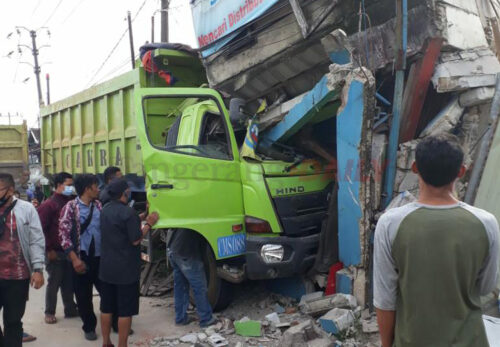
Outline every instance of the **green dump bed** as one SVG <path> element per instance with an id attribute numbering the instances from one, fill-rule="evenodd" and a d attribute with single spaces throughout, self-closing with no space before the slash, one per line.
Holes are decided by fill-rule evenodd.
<path id="1" fill-rule="evenodd" d="M 75 174 L 84 173 L 102 174 L 107 166 L 119 166 L 126 175 L 143 176 L 141 153 L 136 134 L 136 122 L 134 92 L 139 87 L 168 87 L 165 81 L 156 74 L 146 73 L 141 66 L 133 70 L 60 101 L 44 107 L 41 111 L 41 148 L 43 172 L 49 174 L 65 171 Z M 155 49 L 152 54 L 157 63 L 161 64 L 160 68 L 173 74 L 177 80 L 175 87 L 187 87 L 200 86 L 207 81 L 200 61 L 193 53 L 169 49 Z"/>
<path id="2" fill-rule="evenodd" d="M 28 149 L 27 128 L 26 121 L 19 125 L 0 125 L 0 172 L 9 173 L 13 175 L 16 183 L 16 187 L 25 184 L 29 178 L 28 163 Z"/>

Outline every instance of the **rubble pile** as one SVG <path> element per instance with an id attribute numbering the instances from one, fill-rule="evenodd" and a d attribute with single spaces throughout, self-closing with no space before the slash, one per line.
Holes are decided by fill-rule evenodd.
<path id="1" fill-rule="evenodd" d="M 190 333 L 179 336 L 156 337 L 149 341 L 149 347 L 195 346 L 199 347 L 220 346 L 271 346 L 296 347 L 300 346 L 321 347 L 374 347 L 379 346 L 378 328 L 374 314 L 367 309 L 363 310 L 358 304 L 354 296 L 345 294 L 336 294 L 325 296 L 323 292 L 314 292 L 303 296 L 299 302 L 287 297 L 267 293 L 266 297 L 259 300 L 254 296 L 237 303 L 222 313 L 218 315 L 218 323 L 205 329 L 199 328 L 197 323 L 192 323 Z"/>

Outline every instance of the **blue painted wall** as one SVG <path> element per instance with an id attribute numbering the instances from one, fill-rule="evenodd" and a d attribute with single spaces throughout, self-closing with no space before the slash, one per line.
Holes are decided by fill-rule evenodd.
<path id="1" fill-rule="evenodd" d="M 361 262 L 361 249 L 359 231 L 359 222 L 362 216 L 362 212 L 359 199 L 360 181 L 360 156 L 359 149 L 361 141 L 363 119 L 364 103 L 363 94 L 364 90 L 364 86 L 361 82 L 355 81 L 351 83 L 348 93 L 348 102 L 345 108 L 337 117 L 337 150 L 339 190 L 338 191 L 338 216 L 339 238 L 339 253 L 340 259 L 345 266 L 354 265 L 359 265 Z"/>

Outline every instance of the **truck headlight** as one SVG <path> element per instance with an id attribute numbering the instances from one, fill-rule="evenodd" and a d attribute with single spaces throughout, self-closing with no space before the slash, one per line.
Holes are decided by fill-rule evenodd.
<path id="1" fill-rule="evenodd" d="M 261 251 L 261 256 L 267 264 L 268 263 L 277 263 L 282 261 L 284 257 L 284 250 L 283 246 L 274 244 L 266 244 L 262 246 Z"/>

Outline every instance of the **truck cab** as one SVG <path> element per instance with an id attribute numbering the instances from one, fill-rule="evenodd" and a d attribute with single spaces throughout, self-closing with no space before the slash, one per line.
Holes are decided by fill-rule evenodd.
<path id="1" fill-rule="evenodd" d="M 312 267 L 318 249 L 322 222 L 326 217 L 329 197 L 333 186 L 333 171 L 316 159 L 292 155 L 289 162 L 267 158 L 259 160 L 240 156 L 240 149 L 244 136 L 235 132 L 229 113 L 221 96 L 217 91 L 208 88 L 172 86 L 174 87 L 139 88 L 135 94 L 137 133 L 141 148 L 147 196 L 151 210 L 159 213 L 160 219 L 155 228 L 163 230 L 182 228 L 194 230 L 203 236 L 207 244 L 206 264 L 209 283 L 209 296 L 213 305 L 221 307 L 216 298 L 227 297 L 227 293 L 221 293 L 224 281 L 240 282 L 243 278 L 254 279 L 265 279 L 283 277 L 304 273 Z M 228 266 L 238 269 L 242 275 L 236 279 L 227 274 Z M 168 50 L 156 50 L 153 55 L 169 56 Z M 175 66 L 168 69 L 175 75 Z M 218 280 L 210 281 L 217 276 Z"/>

